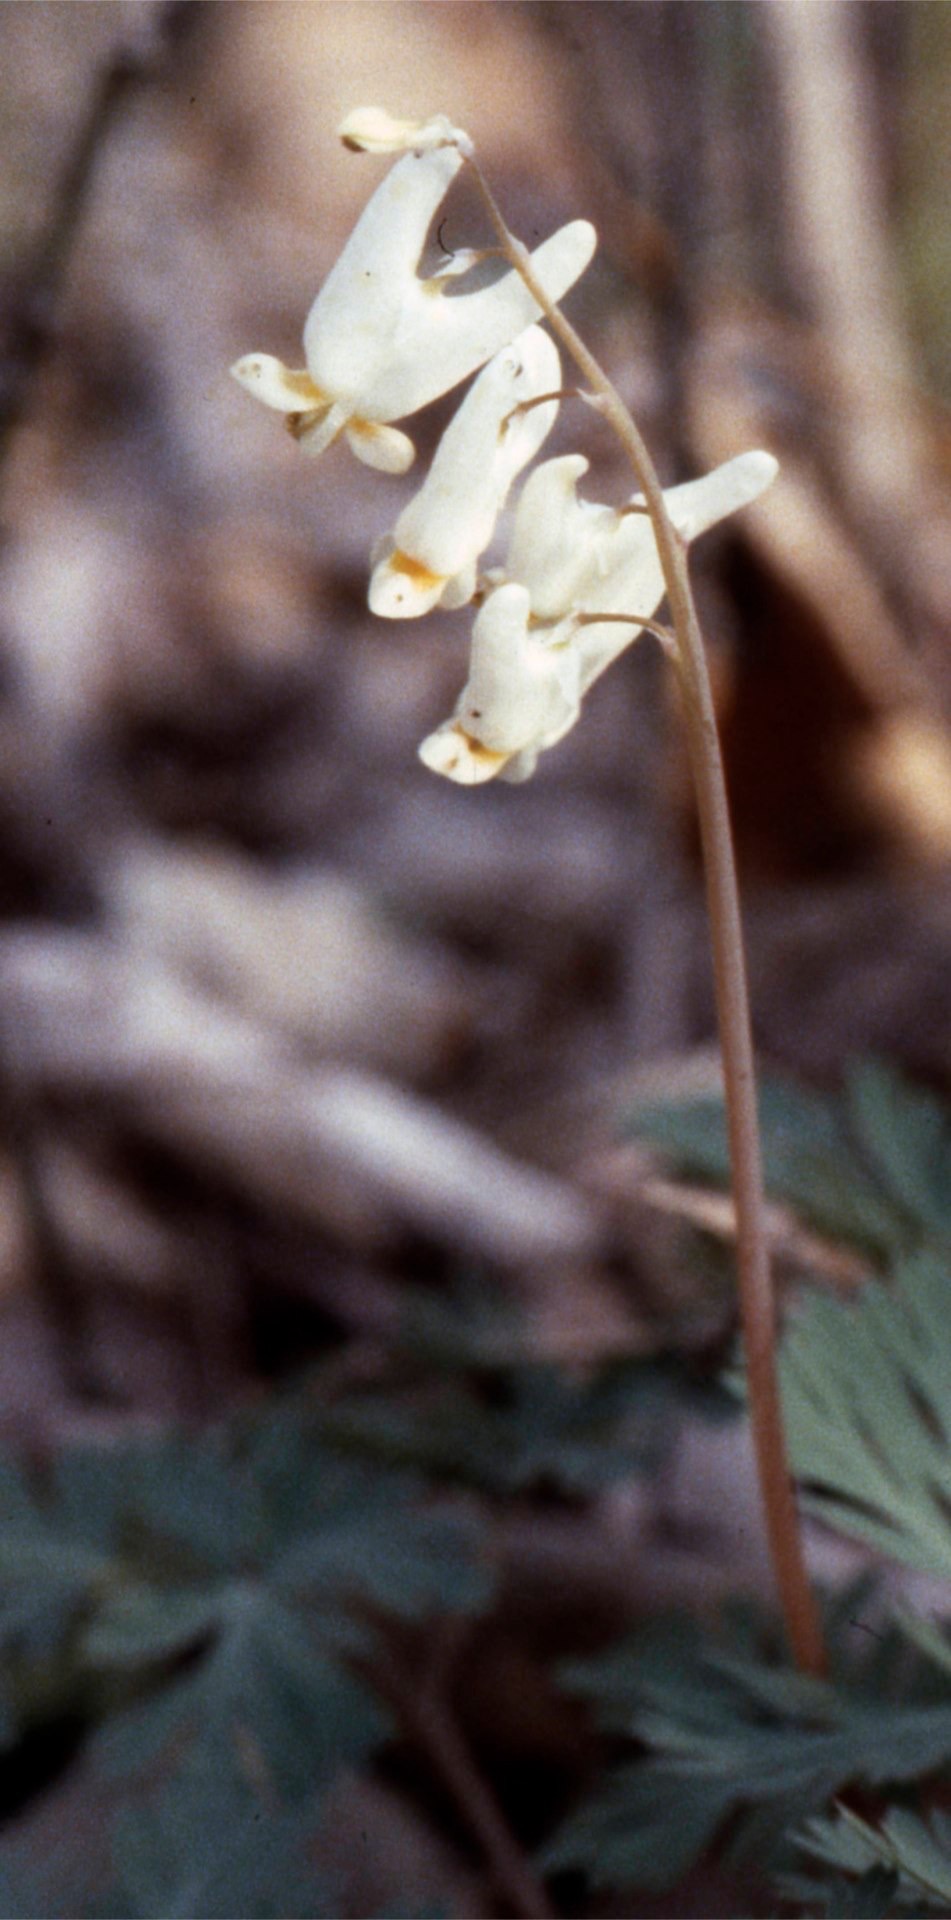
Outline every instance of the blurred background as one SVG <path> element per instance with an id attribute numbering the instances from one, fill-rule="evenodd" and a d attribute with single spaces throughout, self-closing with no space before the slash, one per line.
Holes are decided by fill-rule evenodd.
<path id="1" fill-rule="evenodd" d="M 741 866 L 757 1041 L 763 1058 L 829 1087 L 856 1053 L 883 1054 L 941 1088 L 951 1083 L 951 576 L 948 559 L 951 254 L 947 216 L 951 10 L 930 0 L 446 3 L 86 4 L 9 0 L 0 12 L 2 386 L 0 390 L 0 1026 L 5 1123 L 0 1144 L 0 1428 L 32 1444 L 174 1418 L 203 1420 L 258 1398 L 308 1360 L 360 1366 L 414 1284 L 440 1291 L 463 1266 L 516 1298 L 539 1348 L 578 1364 L 719 1326 L 643 1159 L 617 1143 L 617 1115 L 634 1087 L 715 1084 L 714 1024 L 694 815 L 669 686 L 647 641 L 597 686 L 579 725 L 524 787 L 453 788 L 420 767 L 416 744 L 451 708 L 465 673 L 469 615 L 376 624 L 365 609 L 369 553 L 415 485 L 361 469 L 339 448 L 316 466 L 227 376 L 231 361 L 257 348 L 297 365 L 306 311 L 386 163 L 342 150 L 334 128 L 359 103 L 419 116 L 442 110 L 470 131 L 512 226 L 528 242 L 579 215 L 599 228 L 597 259 L 566 305 L 630 404 L 668 483 L 757 445 L 779 455 L 781 479 L 757 506 L 701 543 L 693 567 L 720 707 Z M 589 497 L 621 502 L 631 482 L 593 414 L 567 402 L 546 452 L 585 451 Z M 735 1460 L 704 1452 L 702 1500 L 709 1515 L 735 1501 Z M 448 248 L 487 237 L 464 189 L 444 209 Z M 449 413 L 445 402 L 417 420 L 421 467 Z M 737 1563 L 730 1517 L 702 1554 Z"/>

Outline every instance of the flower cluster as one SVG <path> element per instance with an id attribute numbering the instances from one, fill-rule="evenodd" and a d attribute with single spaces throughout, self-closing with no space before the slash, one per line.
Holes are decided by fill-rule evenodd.
<path id="1" fill-rule="evenodd" d="M 578 719 L 584 694 L 604 669 L 649 623 L 665 593 L 653 527 L 640 497 L 617 509 L 583 500 L 576 488 L 589 463 L 579 454 L 546 460 L 528 476 L 517 501 L 505 561 L 480 575 L 479 568 L 513 484 L 538 454 L 557 417 L 562 381 L 558 347 L 540 325 L 539 302 L 516 268 L 469 292 L 463 283 L 486 253 L 455 253 L 432 277 L 420 277 L 419 264 L 433 216 L 472 150 L 468 136 L 441 115 L 424 122 L 397 121 L 375 108 L 351 114 L 339 131 L 347 147 L 401 155 L 369 202 L 311 309 L 304 329 L 305 370 L 293 371 L 263 352 L 245 356 L 231 369 L 236 379 L 266 405 L 280 412 L 305 451 L 317 456 L 342 437 L 361 461 L 391 473 L 404 473 L 416 455 L 410 436 L 394 425 L 477 374 L 440 443 L 424 483 L 374 550 L 368 605 L 381 618 L 400 619 L 477 602 L 468 677 L 453 715 L 423 741 L 420 755 L 429 768 L 463 784 L 530 776 L 540 752 L 556 743 Z M 777 472 L 771 455 L 752 451 L 664 495 L 668 515 L 685 542 L 758 496 Z M 565 225 L 527 257 L 534 282 L 553 306 L 578 279 L 593 255 L 597 235 L 585 220 Z"/>

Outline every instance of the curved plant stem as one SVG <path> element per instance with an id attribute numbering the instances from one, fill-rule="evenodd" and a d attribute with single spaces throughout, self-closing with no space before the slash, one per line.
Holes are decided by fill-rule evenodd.
<path id="1" fill-rule="evenodd" d="M 492 1790 L 475 1761 L 442 1687 L 404 1669 L 397 1659 L 380 1650 L 371 1669 L 376 1683 L 398 1714 L 408 1735 L 416 1742 L 477 1843 L 500 1896 L 504 1899 L 515 1920 L 554 1920 L 554 1910 L 511 1828 Z"/>
<path id="2" fill-rule="evenodd" d="M 740 1304 L 747 1363 L 750 1416 L 770 1554 L 790 1647 L 801 1671 L 819 1675 L 826 1671 L 826 1656 L 818 1612 L 806 1570 L 799 1517 L 788 1464 L 776 1360 L 776 1312 L 767 1243 L 755 1073 L 739 899 L 723 763 L 705 652 L 689 581 L 686 544 L 669 519 L 658 477 L 645 442 L 618 393 L 573 327 L 547 297 L 532 268 L 529 252 L 512 234 L 476 162 L 469 161 L 504 254 L 516 268 L 554 332 L 581 371 L 594 401 L 624 447 L 644 496 L 656 540 L 676 641 L 671 653 L 680 689 L 688 749 L 700 820 L 731 1157 Z"/>

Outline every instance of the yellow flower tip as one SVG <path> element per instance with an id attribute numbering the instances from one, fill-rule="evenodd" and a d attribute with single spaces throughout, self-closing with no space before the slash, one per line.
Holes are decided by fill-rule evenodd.
<path id="1" fill-rule="evenodd" d="M 411 555 L 396 548 L 378 562 L 371 577 L 368 599 L 370 610 L 379 617 L 397 619 L 416 617 L 426 613 L 438 602 L 446 585 L 446 577 L 432 571 Z"/>
<path id="2" fill-rule="evenodd" d="M 422 742 L 418 750 L 420 759 L 432 771 L 463 785 L 483 784 L 497 775 L 512 756 L 487 749 L 457 722 L 449 722 L 439 728 Z"/>
<path id="3" fill-rule="evenodd" d="M 470 138 L 463 130 L 453 126 L 446 115 L 441 114 L 422 120 L 398 118 L 378 107 L 362 107 L 348 114 L 338 129 L 339 138 L 348 150 L 384 153 L 421 152 L 439 147 L 451 146 L 470 156 L 474 149 Z"/>

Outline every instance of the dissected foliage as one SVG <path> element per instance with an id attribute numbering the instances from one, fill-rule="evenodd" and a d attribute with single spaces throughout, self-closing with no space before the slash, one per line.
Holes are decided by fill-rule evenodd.
<path id="1" fill-rule="evenodd" d="M 794 1898 L 820 1905 L 823 1913 L 880 1914 L 951 1908 L 951 1818 L 937 1810 L 926 1820 L 900 1807 L 891 1809 L 874 1826 L 845 1806 L 838 1806 L 833 1816 L 816 1817 L 805 1824 L 800 1845 L 827 1868 L 840 1869 L 841 1874 L 816 1882 L 804 1874 L 788 1877 L 787 1889 Z"/>
<path id="2" fill-rule="evenodd" d="M 778 1077 L 766 1077 L 760 1089 L 760 1106 L 766 1179 L 772 1197 L 789 1202 L 806 1223 L 860 1250 L 886 1270 L 900 1257 L 925 1245 L 947 1246 L 951 1238 L 951 1126 L 941 1103 L 879 1062 L 862 1062 L 847 1077 L 844 1095 L 819 1095 Z M 714 1093 L 694 1099 L 639 1104 L 627 1117 L 630 1131 L 661 1149 L 682 1172 L 728 1185 L 729 1159 L 722 1098 Z"/>
<path id="3" fill-rule="evenodd" d="M 780 1871 L 789 1857 L 790 1837 L 806 1816 L 815 1815 L 848 1786 L 881 1788 L 951 1769 L 951 1693 L 946 1676 L 924 1662 L 910 1663 L 900 1635 L 895 1630 L 869 1642 L 853 1609 L 861 1604 L 853 1594 L 829 1621 L 836 1666 L 830 1682 L 805 1677 L 779 1659 L 763 1631 L 748 1620 L 732 1622 L 732 1631 L 711 1633 L 690 1620 L 659 1622 L 605 1655 L 565 1669 L 565 1684 L 590 1702 L 604 1731 L 629 1743 L 626 1752 L 545 1851 L 548 1867 L 583 1866 L 599 1884 L 673 1885 L 720 1838 L 730 1859 Z"/>
<path id="4" fill-rule="evenodd" d="M 716 1843 L 730 1860 L 753 1860 L 809 1911 L 878 1915 L 951 1905 L 947 1818 L 928 1812 L 930 1791 L 951 1778 L 951 1653 L 939 1626 L 900 1608 L 891 1625 L 880 1601 L 865 1622 L 861 1600 L 847 1593 L 829 1615 L 833 1670 L 828 1682 L 805 1678 L 780 1660 L 762 1631 L 742 1622 L 725 1635 L 689 1621 L 652 1626 L 601 1657 L 567 1668 L 564 1682 L 590 1702 L 599 1725 L 625 1747 L 544 1853 L 548 1868 L 581 1867 L 600 1885 L 671 1886 Z M 765 1160 L 771 1193 L 793 1204 L 803 1219 L 864 1253 L 881 1270 L 848 1302 L 815 1291 L 790 1317 L 780 1360 L 792 1463 L 812 1509 L 827 1523 L 891 1559 L 931 1574 L 951 1576 L 951 1494 L 948 1417 L 951 1206 L 951 1134 L 942 1105 L 879 1065 L 854 1071 L 843 1098 L 816 1096 L 775 1080 L 767 1084 L 762 1103 Z M 722 1102 L 707 1098 L 640 1109 L 633 1117 L 634 1130 L 664 1149 L 682 1172 L 724 1181 L 728 1167 Z M 831 1804 L 846 1789 L 887 1794 L 900 1787 L 904 1799 L 872 1825 Z M 794 1855 L 797 1831 L 815 1858 L 809 1875 Z"/>
<path id="5" fill-rule="evenodd" d="M 792 1466 L 808 1489 L 807 1505 L 835 1528 L 925 1572 L 951 1577 L 951 1319 L 951 1269 L 933 1254 L 923 1253 L 901 1262 L 891 1282 L 870 1281 L 854 1305 L 816 1294 L 792 1321 L 783 1346 L 781 1376 Z"/>
<path id="6" fill-rule="evenodd" d="M 334 1912 L 339 1893 L 313 1858 L 326 1794 L 345 1768 L 366 1764 L 394 1738 L 393 1710 L 374 1682 L 374 1656 L 391 1624 L 490 1608 L 495 1577 L 484 1519 L 511 1495 L 588 1501 L 617 1479 L 655 1469 L 683 1410 L 719 1415 L 736 1401 L 694 1380 L 680 1362 L 631 1358 L 590 1369 L 564 1368 L 534 1351 L 525 1325 L 503 1297 L 472 1281 L 448 1293 L 410 1288 L 402 1320 L 378 1352 L 371 1383 L 329 1368 L 286 1397 L 217 1431 L 68 1447 L 32 1470 L 8 1457 L 0 1465 L 0 1732 L 12 1755 L 35 1728 L 67 1721 L 82 1728 L 82 1762 L 108 1812 L 95 1861 L 63 1847 L 38 1865 L 6 1847 L 4 1911 L 206 1915 Z M 565 1692 L 586 1702 L 605 1739 L 605 1760 L 582 1800 L 542 1849 L 543 1871 L 581 1873 L 598 1887 L 670 1887 L 714 1849 L 725 1861 L 772 1877 L 781 1898 L 812 1913 L 882 1915 L 951 1909 L 951 1830 L 939 1805 L 951 1779 L 951 1644 L 938 1622 L 887 1606 L 871 1582 L 827 1606 L 832 1676 L 807 1680 L 786 1662 L 769 1621 L 734 1610 L 724 1622 L 658 1621 L 559 1674 Z M 814 1291 L 791 1313 L 781 1357 L 793 1464 L 821 1518 L 899 1564 L 946 1576 L 951 1570 L 946 1382 L 950 1375 L 945 1174 L 949 1135 L 941 1106 L 877 1067 L 853 1075 L 845 1103 L 772 1086 L 764 1106 L 773 1189 L 878 1262 L 880 1272 L 847 1301 Z M 693 1172 L 722 1167 L 722 1116 L 708 1104 L 648 1116 L 644 1126 Z"/>
<path id="7" fill-rule="evenodd" d="M 73 1712 L 95 1730 L 86 1755 L 116 1813 L 112 1839 L 113 1884 L 95 1910 L 133 1914 L 333 1912 L 333 1890 L 322 1888 L 303 1855 L 319 1823 L 320 1797 L 344 1767 L 360 1762 L 391 1734 L 391 1718 L 359 1666 L 372 1661 L 375 1619 L 413 1619 L 484 1606 L 492 1587 L 475 1515 L 457 1505 L 435 1505 L 414 1476 L 347 1462 L 324 1446 L 304 1400 L 289 1402 L 226 1432 L 66 1450 L 43 1478 L 4 1463 L 0 1488 L 0 1569 L 7 1742 L 12 1748 L 32 1726 Z M 89 1901 L 64 1859 L 62 1885 L 46 1889 L 46 1911 L 76 1911 Z"/>
<path id="8" fill-rule="evenodd" d="M 865 1063 L 850 1075 L 844 1099 L 814 1095 L 779 1081 L 767 1081 L 762 1098 L 765 1161 L 771 1193 L 792 1203 L 806 1221 L 851 1243 L 875 1259 L 886 1278 L 868 1281 L 856 1302 L 816 1292 L 790 1318 L 783 1345 L 781 1373 L 791 1464 L 806 1490 L 806 1505 L 836 1528 L 917 1569 L 946 1577 L 951 1574 L 951 1479 L 948 1389 L 951 1370 L 951 1129 L 942 1104 L 881 1065 Z M 645 1110 L 634 1117 L 637 1129 L 672 1153 L 680 1168 L 718 1178 L 725 1174 L 725 1131 L 721 1102 L 706 1100 Z"/>
<path id="9" fill-rule="evenodd" d="M 324 1414 L 324 1429 L 338 1445 L 387 1462 L 412 1467 L 490 1495 L 543 1494 L 579 1499 L 634 1473 L 654 1471 L 669 1451 L 679 1417 L 689 1410 L 713 1419 L 731 1415 L 730 1397 L 714 1381 L 692 1380 L 682 1365 L 665 1357 L 618 1359 L 593 1370 L 573 1371 L 531 1353 L 520 1318 L 496 1291 L 464 1289 L 447 1298 L 409 1288 L 390 1372 L 375 1392 L 352 1393 Z"/>
<path id="10" fill-rule="evenodd" d="M 99 1887 L 68 1847 L 44 1864 L 39 1892 L 45 1911 L 191 1915 L 335 1912 L 337 1895 L 310 1858 L 326 1789 L 393 1739 L 394 1717 L 373 1683 L 374 1652 L 386 1623 L 484 1611 L 493 1601 L 494 1573 L 477 1497 L 532 1489 L 580 1499 L 622 1475 L 654 1466 L 677 1406 L 729 1410 L 727 1396 L 684 1382 L 673 1366 L 635 1360 L 581 1376 L 532 1357 L 524 1326 L 502 1298 L 472 1289 L 448 1298 L 413 1290 L 376 1391 L 326 1391 L 319 1374 L 295 1395 L 220 1430 L 65 1449 L 40 1473 L 7 1458 L 0 1463 L 0 1639 L 4 1744 L 14 1754 L 31 1730 L 70 1715 L 85 1728 L 84 1762 L 110 1808 Z M 8 1848 L 5 1911 L 34 1911 L 36 1868 Z"/>

